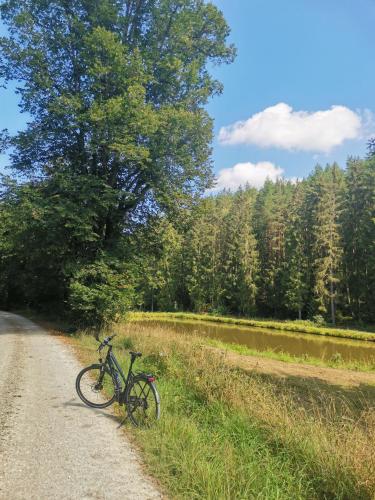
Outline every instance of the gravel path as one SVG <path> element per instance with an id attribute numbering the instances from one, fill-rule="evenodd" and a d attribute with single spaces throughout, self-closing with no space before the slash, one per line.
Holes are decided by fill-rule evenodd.
<path id="1" fill-rule="evenodd" d="M 68 346 L 23 317 L 0 311 L 0 500 L 33 499 L 37 500 L 72 499 L 153 499 L 162 497 L 151 480 L 145 477 L 137 454 L 118 427 L 118 423 L 111 412 L 86 408 L 75 393 L 75 378 L 81 367 Z"/>

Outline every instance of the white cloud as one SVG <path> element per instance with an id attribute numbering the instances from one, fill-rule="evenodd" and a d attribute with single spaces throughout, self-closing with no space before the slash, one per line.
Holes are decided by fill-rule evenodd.
<path id="1" fill-rule="evenodd" d="M 253 144 L 263 147 L 275 147 L 290 150 L 328 152 L 348 139 L 354 139 L 360 137 L 362 130 L 362 119 L 361 115 L 344 106 L 333 106 L 327 110 L 313 112 L 299 111 L 293 111 L 292 107 L 284 103 L 279 103 L 255 114 L 245 121 L 239 121 L 226 127 L 222 127 L 219 133 L 219 140 L 223 145 L 244 144 Z"/>
<path id="2" fill-rule="evenodd" d="M 216 184 L 214 188 L 209 191 L 212 192 L 216 192 L 224 189 L 235 191 L 241 186 L 249 185 L 256 188 L 261 188 L 266 180 L 268 178 L 274 181 L 281 177 L 284 171 L 279 167 L 270 162 L 265 161 L 254 164 L 250 162 L 244 163 L 239 163 L 230 168 L 226 168 L 219 171 Z"/>

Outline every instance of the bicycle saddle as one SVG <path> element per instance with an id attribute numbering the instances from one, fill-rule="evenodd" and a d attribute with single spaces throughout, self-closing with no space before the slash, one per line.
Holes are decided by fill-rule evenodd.
<path id="1" fill-rule="evenodd" d="M 137 357 L 141 357 L 142 355 L 142 353 L 140 352 L 136 352 L 130 351 L 130 355 L 136 358 Z"/>

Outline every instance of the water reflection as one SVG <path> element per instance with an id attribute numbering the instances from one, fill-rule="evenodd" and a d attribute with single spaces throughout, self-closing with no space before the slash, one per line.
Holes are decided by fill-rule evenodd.
<path id="1" fill-rule="evenodd" d="M 326 360 L 330 360 L 340 355 L 343 360 L 352 361 L 375 362 L 375 343 L 319 336 L 310 334 L 300 334 L 262 328 L 237 326 L 209 323 L 201 321 L 169 320 L 148 320 L 136 322 L 147 328 L 153 328 L 158 327 L 169 328 L 179 333 L 186 334 L 194 333 L 201 336 L 205 336 L 228 343 L 240 344 L 259 351 L 272 350 L 276 352 L 283 352 L 300 357 L 305 355 Z"/>

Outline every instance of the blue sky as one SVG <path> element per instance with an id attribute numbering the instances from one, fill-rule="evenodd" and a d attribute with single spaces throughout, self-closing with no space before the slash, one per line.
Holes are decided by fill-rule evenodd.
<path id="1" fill-rule="evenodd" d="M 336 160 L 343 167 L 348 155 L 365 155 L 368 135 L 375 131 L 373 116 L 375 112 L 375 66 L 373 62 L 375 35 L 373 27 L 375 16 L 375 2 L 371 0 L 275 0 L 213 0 L 222 11 L 231 27 L 231 40 L 238 48 L 238 56 L 232 65 L 214 68 L 214 75 L 224 83 L 224 93 L 210 102 L 208 109 L 215 121 L 214 167 L 219 179 L 219 185 L 232 187 L 244 180 L 260 185 L 266 174 L 272 177 L 281 174 L 289 178 L 307 176 L 317 162 L 324 164 Z M 27 118 L 19 114 L 15 86 L 0 91 L 0 129 L 7 128 L 12 132 L 24 127 Z M 6 158 L 1 157 L 0 168 L 4 166 Z M 219 141 L 219 132 L 224 127 L 230 127 L 223 130 Z"/>
<path id="2" fill-rule="evenodd" d="M 236 61 L 231 65 L 216 69 L 215 74 L 224 84 L 224 94 L 210 103 L 209 110 L 215 121 L 214 162 L 216 171 L 233 167 L 236 163 L 247 163 L 270 162 L 282 168 L 286 177 L 302 177 L 307 175 L 318 161 L 323 164 L 336 160 L 343 167 L 348 155 L 364 155 L 366 151 L 367 136 L 375 127 L 370 123 L 363 127 L 356 138 L 346 140 L 329 151 L 301 151 L 297 146 L 291 150 L 273 146 L 264 147 L 254 144 L 221 145 L 217 139 L 220 128 L 249 118 L 253 115 L 279 103 L 286 103 L 296 111 L 306 111 L 311 113 L 321 110 L 328 110 L 334 105 L 344 106 L 363 116 L 364 109 L 375 113 L 375 66 L 372 62 L 375 48 L 375 2 L 371 0 L 273 0 L 215 0 L 215 4 L 222 10 L 231 28 L 231 39 L 239 49 Z M 323 126 L 317 131 L 323 135 L 332 132 Z M 336 126 L 335 120 L 327 120 L 327 128 Z M 366 113 L 363 122 L 372 121 L 372 116 Z"/>

